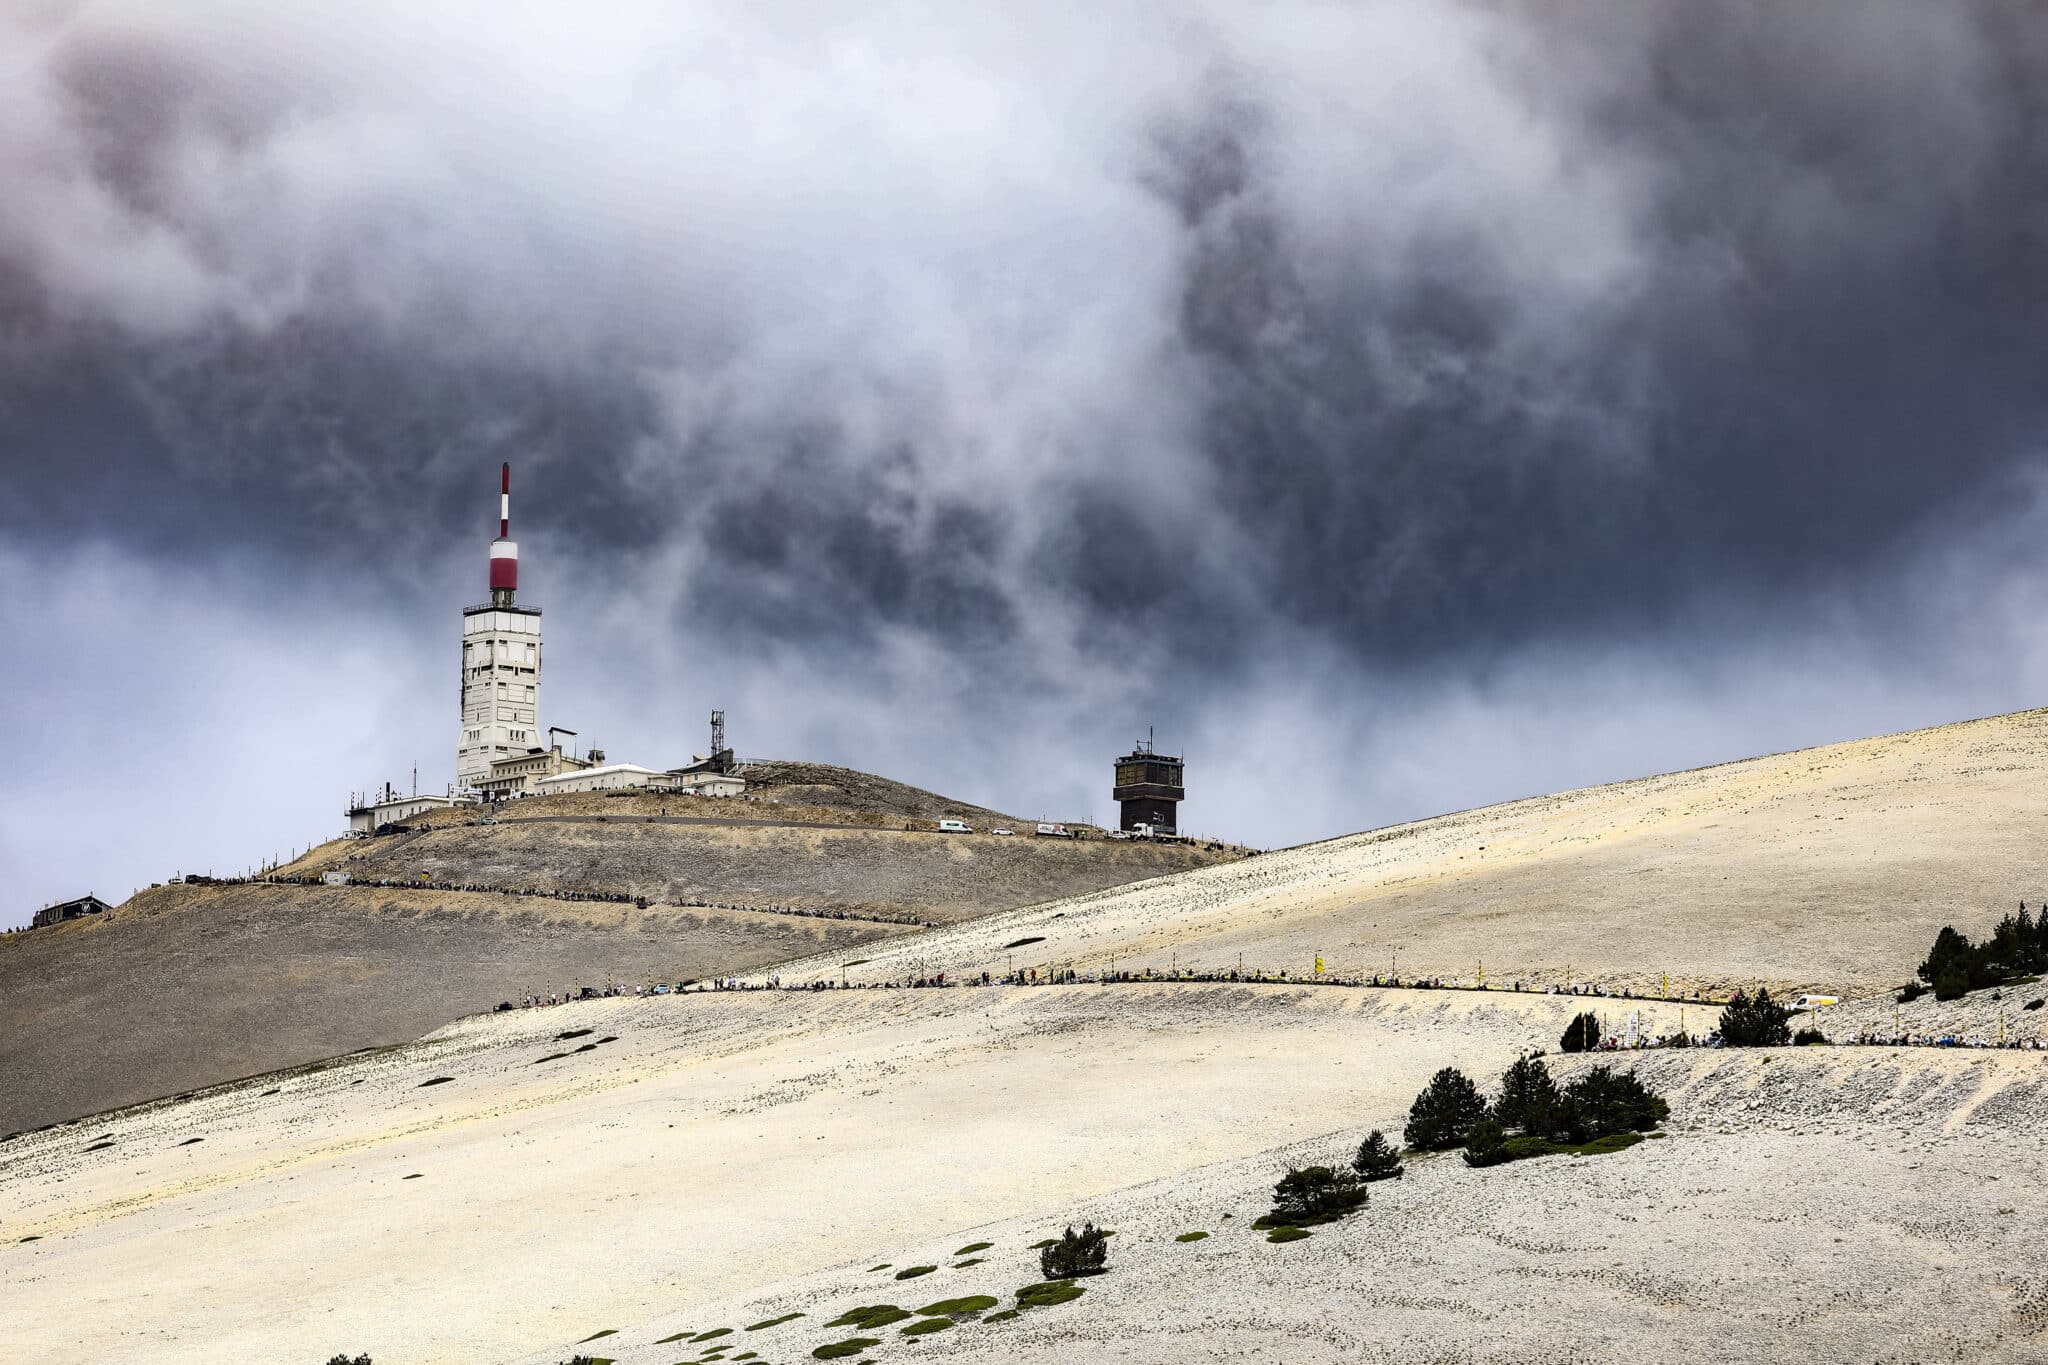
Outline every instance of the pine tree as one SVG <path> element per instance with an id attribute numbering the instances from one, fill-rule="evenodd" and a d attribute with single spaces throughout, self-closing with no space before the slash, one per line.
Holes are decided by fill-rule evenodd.
<path id="1" fill-rule="evenodd" d="M 1789 1011 L 1773 1002 L 1767 988 L 1760 988 L 1753 998 L 1738 990 L 1723 1011 L 1720 1031 L 1723 1044 L 1727 1046 L 1782 1046 L 1789 1042 L 1790 1032 L 1787 1022 Z"/>
<path id="2" fill-rule="evenodd" d="M 1973 951 L 1969 940 L 1951 926 L 1944 926 L 1940 931 L 1927 959 L 1918 968 L 1918 977 L 1932 985 L 1944 969 L 1952 964 L 1961 964 L 1966 974 Z"/>
<path id="3" fill-rule="evenodd" d="M 1970 974 L 1960 961 L 1946 962 L 1934 979 L 1934 990 L 1936 999 L 1943 1002 L 1960 998 L 1968 993 L 1972 985 Z"/>
<path id="4" fill-rule="evenodd" d="M 1374 1129 L 1363 1142 L 1352 1162 L 1352 1168 L 1365 1182 L 1402 1177 L 1403 1169 L 1399 1153 L 1386 1139 L 1380 1130 Z"/>
<path id="5" fill-rule="evenodd" d="M 1422 1150 L 1447 1150 L 1462 1145 L 1470 1128 L 1485 1112 L 1485 1102 L 1472 1081 L 1454 1068 L 1447 1067 L 1440 1070 L 1414 1101 L 1404 1131 L 1406 1145 Z"/>
<path id="6" fill-rule="evenodd" d="M 1088 1222 L 1078 1234 L 1070 1225 L 1060 1240 L 1041 1249 L 1041 1270 L 1044 1280 L 1062 1280 L 1103 1273 L 1106 1267 L 1107 1234 Z"/>
<path id="7" fill-rule="evenodd" d="M 1568 1053 L 1591 1051 L 1597 1049 L 1601 1036 L 1601 1025 L 1596 1015 L 1590 1012 L 1582 1012 L 1572 1019 L 1561 1039 L 1561 1050 Z"/>
<path id="8" fill-rule="evenodd" d="M 1572 1139 L 1581 1142 L 1618 1133 L 1653 1130 L 1669 1116 L 1668 1103 L 1648 1089 L 1632 1071 L 1618 1073 L 1606 1065 L 1592 1067 L 1565 1087 L 1571 1103 L 1577 1110 L 1575 1128 L 1582 1128 L 1588 1135 Z"/>
<path id="9" fill-rule="evenodd" d="M 1534 1056 L 1525 1056 L 1512 1064 L 1502 1076 L 1500 1094 L 1491 1111 L 1503 1126 L 1533 1133 L 1543 1131 L 1549 1111 L 1558 1103 L 1559 1091 L 1544 1064 Z"/>
<path id="10" fill-rule="evenodd" d="M 1275 1186 L 1273 1208 L 1263 1221 L 1269 1225 L 1299 1226 L 1304 1224 L 1329 1221 L 1366 1204 L 1370 1196 L 1365 1184 L 1350 1170 L 1318 1166 L 1289 1171 Z"/>

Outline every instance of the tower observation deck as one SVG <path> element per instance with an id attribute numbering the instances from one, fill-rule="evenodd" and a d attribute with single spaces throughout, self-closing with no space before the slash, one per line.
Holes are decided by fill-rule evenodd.
<path id="1" fill-rule="evenodd" d="M 1127 832 L 1141 825 L 1149 825 L 1156 834 L 1177 834 L 1177 804 L 1185 798 L 1183 759 L 1157 753 L 1148 731 L 1148 738 L 1137 743 L 1131 752 L 1116 759 L 1112 798 L 1120 803 L 1119 827 Z"/>

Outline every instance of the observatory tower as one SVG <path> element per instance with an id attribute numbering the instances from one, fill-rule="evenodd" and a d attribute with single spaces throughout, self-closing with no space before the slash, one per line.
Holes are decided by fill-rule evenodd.
<path id="1" fill-rule="evenodd" d="M 492 761 L 537 748 L 541 654 L 541 610 L 536 606 L 517 604 L 518 550 L 509 533 L 509 462 L 501 468 L 500 532 L 489 548 L 489 602 L 464 608 L 461 666 L 461 721 L 456 774 L 458 786 L 473 787 L 489 776 Z"/>
<path id="2" fill-rule="evenodd" d="M 1149 730 L 1147 739 L 1136 744 L 1132 752 L 1116 759 L 1113 799 L 1120 803 L 1120 829 L 1132 832 L 1139 824 L 1150 826 L 1154 834 L 1177 834 L 1177 804 L 1185 798 L 1183 759 L 1157 754 Z"/>

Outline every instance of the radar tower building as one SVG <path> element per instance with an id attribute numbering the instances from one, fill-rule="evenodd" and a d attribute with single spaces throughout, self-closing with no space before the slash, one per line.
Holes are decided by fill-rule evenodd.
<path id="1" fill-rule="evenodd" d="M 509 465 L 501 467 L 500 532 L 489 548 L 489 602 L 464 608 L 461 662 L 461 722 L 456 772 L 459 786 L 474 788 L 490 777 L 493 761 L 538 750 L 539 677 L 541 662 L 541 608 L 517 603 L 518 549 L 509 532 Z"/>
<path id="2" fill-rule="evenodd" d="M 1185 798 L 1183 759 L 1157 753 L 1149 726 L 1147 738 L 1134 745 L 1133 751 L 1116 759 L 1112 798 L 1120 803 L 1120 830 L 1134 832 L 1140 825 L 1148 826 L 1153 834 L 1177 835 L 1177 804 Z"/>

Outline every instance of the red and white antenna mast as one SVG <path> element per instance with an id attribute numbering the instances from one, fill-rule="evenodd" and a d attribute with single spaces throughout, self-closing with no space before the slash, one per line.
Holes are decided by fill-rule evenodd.
<path id="1" fill-rule="evenodd" d="M 510 467 L 507 461 L 501 468 L 501 498 L 499 535 L 490 548 L 489 581 L 492 606 L 507 607 L 514 605 L 518 583 L 518 548 L 509 533 L 509 505 Z"/>

